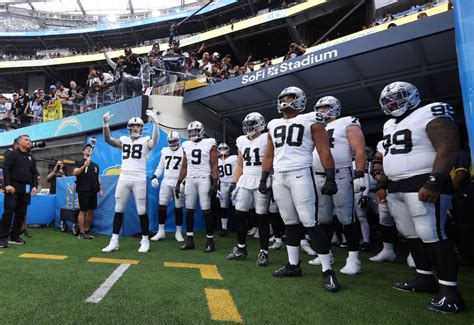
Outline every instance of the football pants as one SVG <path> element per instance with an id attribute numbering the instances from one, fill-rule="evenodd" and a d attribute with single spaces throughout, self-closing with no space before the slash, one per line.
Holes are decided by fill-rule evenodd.
<path id="1" fill-rule="evenodd" d="M 204 176 L 202 177 L 187 177 L 185 185 L 185 203 L 186 209 L 196 209 L 196 204 L 199 199 L 201 210 L 209 210 L 211 205 L 211 199 L 209 193 L 211 186 L 211 178 L 208 176 Z"/>
<path id="2" fill-rule="evenodd" d="M 146 196 L 147 190 L 146 183 L 146 179 L 132 180 L 126 180 L 119 177 L 115 192 L 115 213 L 124 213 L 128 203 L 131 193 L 133 192 L 134 197 L 137 211 L 138 215 L 144 215 L 146 212 Z"/>

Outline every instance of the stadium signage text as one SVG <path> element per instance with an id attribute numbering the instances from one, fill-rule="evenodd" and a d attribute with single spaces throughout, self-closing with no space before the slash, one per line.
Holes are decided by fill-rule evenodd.
<path id="1" fill-rule="evenodd" d="M 279 64 L 255 71 L 254 73 L 248 74 L 243 76 L 241 82 L 243 85 L 270 78 L 283 74 L 290 73 L 300 69 L 319 64 L 329 61 L 338 57 L 338 49 L 328 51 L 321 53 L 313 53 L 293 59 L 294 60 L 285 61 Z"/>

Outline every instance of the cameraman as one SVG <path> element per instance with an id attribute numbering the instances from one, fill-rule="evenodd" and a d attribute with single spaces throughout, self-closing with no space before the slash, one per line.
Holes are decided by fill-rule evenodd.
<path id="1" fill-rule="evenodd" d="M 47 177 L 47 181 L 51 184 L 49 194 L 56 194 L 56 181 L 57 177 L 62 177 L 67 176 L 64 170 L 63 171 L 64 165 L 63 160 L 59 160 L 55 166 L 53 170 Z"/>
<path id="2" fill-rule="evenodd" d="M 19 148 L 10 152 L 5 158 L 3 166 L 5 190 L 4 212 L 2 221 L 0 225 L 0 248 L 4 248 L 8 247 L 8 243 L 17 244 L 25 244 L 24 240 L 20 238 L 22 223 L 25 218 L 28 204 L 30 200 L 30 195 L 36 195 L 37 191 L 39 173 L 36 168 L 36 161 L 29 151 L 31 148 L 31 142 L 28 135 L 21 135 L 15 140 Z M 13 227 L 11 227 L 13 215 L 14 216 Z"/>

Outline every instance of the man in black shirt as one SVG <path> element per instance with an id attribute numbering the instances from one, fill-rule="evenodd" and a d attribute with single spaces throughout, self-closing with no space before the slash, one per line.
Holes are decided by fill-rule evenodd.
<path id="1" fill-rule="evenodd" d="M 67 176 L 64 170 L 63 171 L 64 165 L 63 160 L 59 160 L 51 173 L 47 175 L 47 181 L 51 184 L 49 194 L 56 194 L 56 180 L 58 177 L 62 177 Z"/>
<path id="2" fill-rule="evenodd" d="M 17 244 L 23 244 L 26 242 L 20 238 L 22 224 L 25 217 L 28 203 L 30 199 L 30 195 L 36 195 L 37 191 L 39 173 L 36 168 L 36 161 L 29 152 L 31 148 L 31 142 L 28 135 L 21 135 L 15 140 L 18 144 L 18 149 L 11 151 L 5 158 L 3 166 L 5 190 L 4 212 L 0 228 L 0 248 L 8 247 L 8 243 Z M 13 225 L 12 229 L 10 229 L 13 216 L 14 215 Z"/>
<path id="3" fill-rule="evenodd" d="M 77 239 L 92 239 L 90 232 L 90 228 L 92 223 L 93 213 L 97 206 L 97 192 L 103 198 L 103 192 L 101 186 L 99 175 L 99 169 L 98 165 L 91 161 L 90 157 L 92 149 L 91 144 L 86 144 L 83 149 L 83 159 L 76 162 L 75 168 L 73 173 L 76 178 L 76 191 L 78 195 L 80 211 L 78 217 L 78 221 L 80 229 L 80 233 Z"/>

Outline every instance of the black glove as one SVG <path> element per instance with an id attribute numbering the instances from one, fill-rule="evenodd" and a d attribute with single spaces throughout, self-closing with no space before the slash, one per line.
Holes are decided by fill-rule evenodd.
<path id="1" fill-rule="evenodd" d="M 180 188 L 182 181 L 180 181 L 178 180 L 176 185 L 175 188 L 175 195 L 177 199 L 179 199 L 180 193 Z"/>
<path id="2" fill-rule="evenodd" d="M 359 204 L 361 208 L 367 208 L 368 206 L 369 201 L 369 197 L 364 195 L 359 199 L 358 204 Z"/>
<path id="3" fill-rule="evenodd" d="M 321 189 L 322 194 L 325 195 L 333 195 L 337 193 L 338 189 L 337 190 L 337 185 L 335 181 L 335 169 L 331 168 L 327 168 L 329 169 L 326 169 L 326 180 L 322 188 Z"/>
<path id="4" fill-rule="evenodd" d="M 231 185 L 229 187 L 228 192 L 231 196 L 232 192 L 236 189 L 236 184 L 235 182 L 231 182 Z"/>
<path id="5" fill-rule="evenodd" d="M 217 179 L 213 179 L 212 182 L 211 187 L 208 193 L 209 196 L 211 197 L 215 197 L 217 193 L 218 188 L 218 184 Z"/>
<path id="6" fill-rule="evenodd" d="M 268 188 L 266 184 L 267 182 L 268 177 L 270 173 L 268 172 L 262 171 L 262 174 L 258 188 L 258 191 L 263 194 L 265 194 L 268 192 Z"/>

